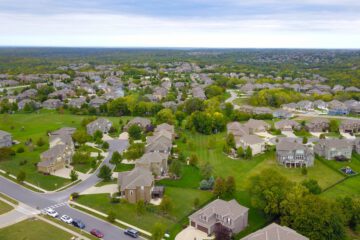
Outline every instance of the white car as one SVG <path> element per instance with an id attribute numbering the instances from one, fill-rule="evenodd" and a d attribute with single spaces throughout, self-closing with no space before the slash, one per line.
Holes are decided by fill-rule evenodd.
<path id="1" fill-rule="evenodd" d="M 70 217 L 66 215 L 62 215 L 60 219 L 62 219 L 60 220 L 66 223 L 71 224 L 73 221 L 74 220 Z"/>
<path id="2" fill-rule="evenodd" d="M 54 209 L 50 208 L 46 208 L 45 210 L 46 214 L 52 217 L 57 218 L 59 216 L 58 211 L 57 213 Z"/>

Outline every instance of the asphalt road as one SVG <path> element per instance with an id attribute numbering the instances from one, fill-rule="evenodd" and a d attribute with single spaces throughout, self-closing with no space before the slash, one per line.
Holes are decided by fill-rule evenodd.
<path id="1" fill-rule="evenodd" d="M 101 180 L 97 177 L 98 169 L 93 175 L 76 185 L 63 191 L 54 193 L 37 193 L 29 190 L 5 178 L 0 177 L 0 192 L 1 192 L 27 205 L 36 209 L 41 210 L 47 207 L 52 207 L 61 215 L 65 214 L 73 218 L 82 220 L 86 226 L 85 231 L 90 232 L 94 228 L 98 229 L 104 233 L 104 240 L 127 240 L 134 239 L 125 235 L 123 230 L 116 226 L 70 207 L 66 203 L 71 193 L 76 192 L 80 192 L 96 184 Z M 101 165 L 107 165 L 114 168 L 114 166 L 109 163 L 112 154 L 110 153 L 108 157 L 104 159 Z M 125 140 L 122 145 L 125 150 L 128 144 Z"/>

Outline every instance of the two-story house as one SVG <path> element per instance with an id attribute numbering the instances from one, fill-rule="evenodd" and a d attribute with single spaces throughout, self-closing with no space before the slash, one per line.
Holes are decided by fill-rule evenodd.
<path id="1" fill-rule="evenodd" d="M 191 226 L 210 235 L 214 232 L 216 225 L 219 224 L 229 229 L 233 234 L 237 234 L 248 226 L 248 213 L 249 209 L 245 207 L 240 205 L 236 200 L 225 201 L 220 199 L 216 199 L 201 209 L 189 216 L 190 227 Z"/>
<path id="2" fill-rule="evenodd" d="M 279 142 L 276 146 L 276 157 L 279 163 L 280 164 L 286 167 L 308 167 L 313 166 L 314 162 L 314 154 L 312 149 L 302 144 L 297 143 L 284 140 Z"/>
<path id="3" fill-rule="evenodd" d="M 314 146 L 314 149 L 315 153 L 322 157 L 323 157 L 328 160 L 333 160 L 337 158 L 340 158 L 351 159 L 352 156 L 353 144 L 351 141 L 344 139 L 320 139 L 318 143 Z"/>

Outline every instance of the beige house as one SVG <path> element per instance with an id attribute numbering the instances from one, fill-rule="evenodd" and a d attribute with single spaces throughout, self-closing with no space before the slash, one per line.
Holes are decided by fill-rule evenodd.
<path id="1" fill-rule="evenodd" d="M 152 190 L 154 186 L 154 178 L 151 172 L 144 168 L 140 168 L 136 167 L 131 171 L 124 172 L 120 172 L 118 176 L 118 183 L 120 190 L 121 195 L 130 203 L 135 203 L 141 200 L 145 202 L 150 202 Z"/>
<path id="2" fill-rule="evenodd" d="M 190 225 L 193 227 L 210 235 L 214 232 L 216 225 L 219 224 L 229 229 L 233 234 L 237 234 L 248 226 L 248 213 L 249 209 L 245 207 L 240 205 L 236 200 L 225 201 L 220 199 L 217 199 L 207 205 L 190 216 L 189 217 Z"/>
<path id="3" fill-rule="evenodd" d="M 285 226 L 281 226 L 275 223 L 273 223 L 241 239 L 242 240 L 308 240 L 310 239 L 298 233 L 292 229 Z"/>
<path id="4" fill-rule="evenodd" d="M 246 123 L 243 125 L 249 129 L 249 133 L 252 134 L 260 132 L 266 132 L 270 127 L 270 125 L 264 121 L 263 120 L 259 120 L 251 119 Z"/>
<path id="5" fill-rule="evenodd" d="M 235 138 L 236 143 L 236 147 L 240 147 L 240 145 L 243 149 L 247 149 L 245 148 L 250 147 L 252 151 L 252 155 L 255 155 L 261 153 L 265 151 L 265 140 L 255 135 L 246 135 L 244 136 L 239 138 Z"/>
<path id="6" fill-rule="evenodd" d="M 155 152 L 148 152 L 150 153 L 145 153 L 140 159 L 136 160 L 135 165 L 136 167 L 140 167 L 146 169 L 150 171 L 157 176 L 165 175 L 167 173 L 168 167 L 168 163 L 167 163 L 169 155 L 165 153 Z"/>

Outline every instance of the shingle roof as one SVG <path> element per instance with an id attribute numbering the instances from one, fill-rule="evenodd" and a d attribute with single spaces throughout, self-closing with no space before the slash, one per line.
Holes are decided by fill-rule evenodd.
<path id="1" fill-rule="evenodd" d="M 125 172 L 120 172 L 118 176 L 118 183 L 121 187 L 121 191 L 123 191 L 126 189 L 135 189 L 136 187 L 145 186 L 150 186 L 153 184 L 154 178 L 151 172 L 148 170 L 141 168 L 135 168 L 131 171 Z"/>
<path id="2" fill-rule="evenodd" d="M 281 226 L 275 223 L 272 223 L 264 228 L 257 231 L 241 239 L 242 240 L 308 240 L 308 238 L 298 233 L 292 229 L 285 226 Z"/>

